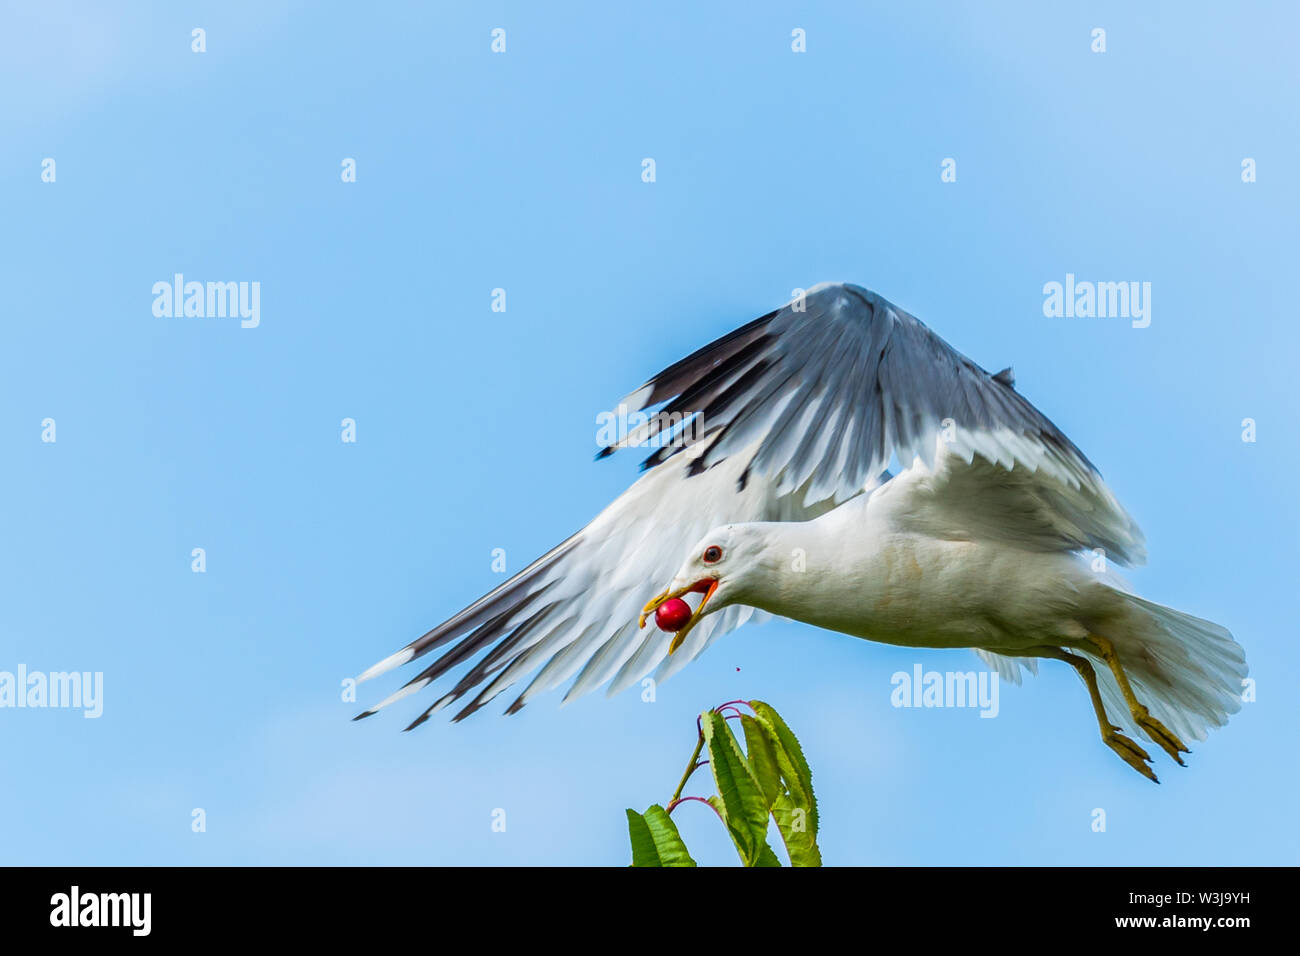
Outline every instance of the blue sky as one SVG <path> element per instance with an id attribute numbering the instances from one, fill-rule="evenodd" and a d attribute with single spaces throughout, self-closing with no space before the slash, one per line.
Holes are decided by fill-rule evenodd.
<path id="1" fill-rule="evenodd" d="M 307 4 L 5 4 L 0 32 L 0 204 L 7 317 L 0 329 L 0 429 L 9 458 L 0 481 L 0 669 L 102 671 L 104 715 L 91 721 L 74 710 L 0 710 L 8 784 L 0 790 L 1 862 L 82 864 L 513 863 L 627 863 L 624 809 L 665 800 L 681 774 L 701 708 L 740 696 L 772 701 L 804 739 L 820 797 L 824 859 L 834 864 L 1296 864 L 1300 853 L 1294 807 L 1296 526 L 1295 275 L 1298 150 L 1294 9 L 1286 5 L 1056 4 L 381 4 L 328 13 Z M 1151 564 L 1129 575 L 1144 595 L 1228 625 L 1246 649 L 1259 696 L 1178 769 L 1159 756 L 1155 788 L 1101 745 L 1082 685 L 1060 664 L 1001 694 L 997 720 L 963 709 L 897 710 L 889 702 L 894 671 L 975 669 L 973 654 L 883 647 L 780 620 L 731 634 L 644 704 L 636 691 L 559 706 L 556 693 L 505 719 L 503 698 L 468 722 L 400 734 L 416 705 L 354 725 L 339 684 L 498 583 L 490 552 L 503 547 L 513 571 L 582 525 L 634 477 L 636 457 L 593 463 L 596 414 L 664 365 L 819 281 L 844 279 L 878 290 L 990 370 L 1014 364 L 1018 386 L 1094 460 L 1148 535 Z M 260 282 L 261 324 L 155 317 L 151 287 L 179 272 L 193 279 Z M 1043 316 L 1043 285 L 1066 277 L 1152 283 L 1152 323 Z M 726 864 L 733 853 L 708 810 L 688 804 L 674 815 L 700 861 Z M 357 421 L 357 443 L 340 441 L 341 419 Z M 362 686 L 365 705 L 399 683 Z M 340 181 L 343 158 L 356 159 L 357 182 Z M 791 52 L 792 29 L 806 30 L 807 53 Z M 193 548 L 206 549 L 206 573 L 191 573 Z M 957 182 L 940 182 L 943 159 L 956 160 Z M 1093 28 L 1106 29 L 1106 53 L 1091 52 Z M 507 289 L 507 312 L 489 309 L 496 287 Z M 495 27 L 506 29 L 506 53 L 490 52 Z M 206 30 L 206 53 L 191 52 L 193 28 Z M 1257 442 L 1242 442 L 1242 419 L 1257 421 Z"/>

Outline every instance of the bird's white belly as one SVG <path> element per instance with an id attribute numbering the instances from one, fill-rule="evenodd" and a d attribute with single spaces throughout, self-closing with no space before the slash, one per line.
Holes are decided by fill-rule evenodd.
<path id="1" fill-rule="evenodd" d="M 830 560 L 817 576 L 817 585 L 805 592 L 800 620 L 877 642 L 920 647 L 1001 647 L 1012 649 L 1051 642 L 1060 637 L 1062 599 L 1074 590 L 1065 581 L 1072 565 L 1060 555 L 1031 553 L 985 542 L 953 541 L 900 533 L 883 536 L 869 555 L 843 561 Z"/>

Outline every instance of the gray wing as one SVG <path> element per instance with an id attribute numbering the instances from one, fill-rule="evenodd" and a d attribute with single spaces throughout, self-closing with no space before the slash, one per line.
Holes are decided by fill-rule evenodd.
<path id="1" fill-rule="evenodd" d="M 1106 487 L 1095 467 L 1063 432 L 1016 391 L 1009 369 L 992 375 L 957 351 L 915 318 L 874 293 L 852 284 L 820 284 L 790 303 L 669 367 L 623 400 L 631 409 L 646 410 L 662 403 L 664 409 L 624 443 L 635 443 L 671 423 L 712 438 L 696 467 L 704 468 L 755 446 L 745 477 L 768 483 L 775 497 L 791 499 L 785 518 L 845 500 L 879 478 L 895 453 L 905 469 L 916 457 L 932 467 L 937 448 L 945 448 L 972 464 L 976 458 L 1020 475 L 1011 484 L 1030 489 L 1041 526 L 1069 525 L 1072 547 L 1101 547 L 1118 563 L 1141 563 L 1145 557 L 1142 533 Z M 644 466 L 657 467 L 682 451 L 669 445 L 649 457 Z M 1040 513 L 1056 507 L 1062 519 Z"/>

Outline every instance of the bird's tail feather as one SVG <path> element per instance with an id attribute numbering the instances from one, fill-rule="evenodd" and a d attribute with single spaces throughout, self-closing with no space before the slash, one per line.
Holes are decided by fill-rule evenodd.
<path id="1" fill-rule="evenodd" d="M 1184 739 L 1204 740 L 1209 729 L 1224 726 L 1229 716 L 1240 709 L 1243 682 L 1248 672 L 1244 651 L 1225 627 L 1121 591 L 1127 612 L 1099 633 L 1112 642 L 1138 699 L 1159 720 Z M 1131 733 L 1146 734 L 1133 725 L 1128 706 L 1107 664 L 1094 656 L 1103 698 L 1110 719 Z"/>

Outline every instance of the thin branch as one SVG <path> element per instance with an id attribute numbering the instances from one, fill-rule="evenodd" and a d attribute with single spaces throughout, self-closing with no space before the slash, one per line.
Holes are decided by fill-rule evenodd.
<path id="1" fill-rule="evenodd" d="M 687 768 L 669 802 L 670 807 L 680 800 L 682 792 L 690 777 L 702 764 L 698 762 L 704 743 L 704 737 L 701 729 L 697 739 L 697 743 L 688 763 Z"/>
<path id="2" fill-rule="evenodd" d="M 666 809 L 666 813 L 671 814 L 674 808 L 683 803 L 693 801 L 703 803 L 711 808 L 719 818 L 725 823 L 721 813 L 716 806 L 707 799 L 696 796 L 688 796 L 678 798 L 671 802 Z"/>

